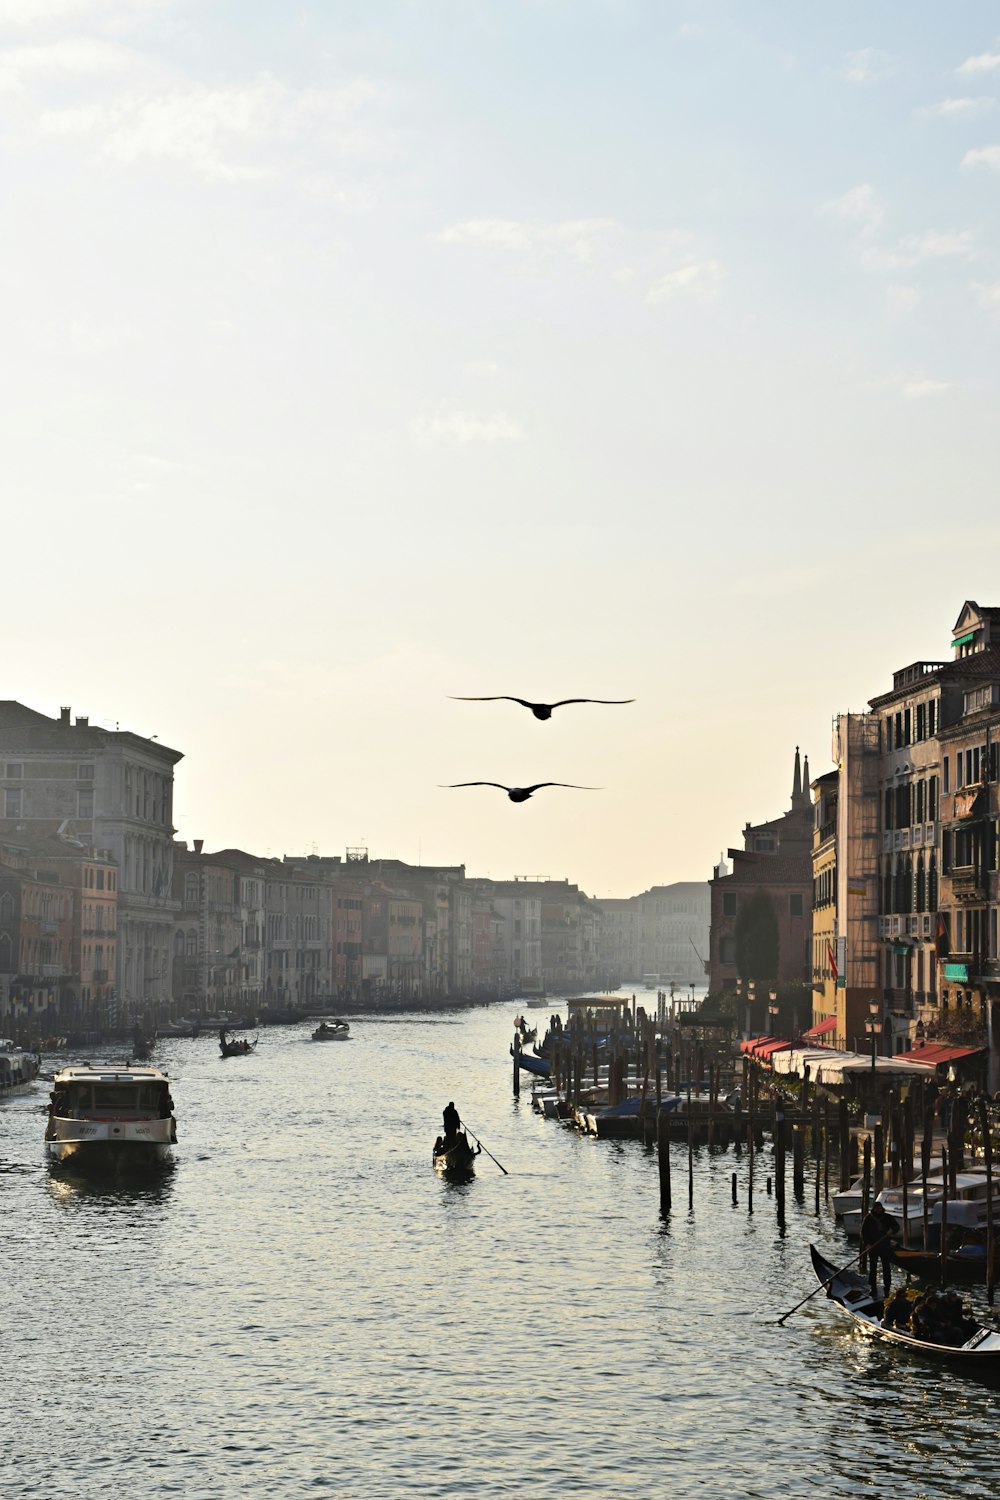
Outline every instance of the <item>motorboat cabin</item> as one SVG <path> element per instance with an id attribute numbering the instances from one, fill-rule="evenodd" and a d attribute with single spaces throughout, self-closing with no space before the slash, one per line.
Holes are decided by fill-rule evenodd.
<path id="1" fill-rule="evenodd" d="M 116 1069 L 102 1069 L 87 1065 L 68 1067 L 55 1075 L 45 1136 L 47 1154 L 53 1162 L 71 1165 L 76 1170 L 121 1172 L 164 1164 L 170 1159 L 177 1132 L 168 1077 L 155 1068 L 139 1066 Z"/>

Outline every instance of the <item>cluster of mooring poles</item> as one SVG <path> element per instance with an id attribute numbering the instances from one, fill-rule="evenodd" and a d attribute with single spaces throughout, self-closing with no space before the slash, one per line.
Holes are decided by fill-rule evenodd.
<path id="1" fill-rule="evenodd" d="M 765 1194 L 775 1199 L 779 1217 L 784 1216 L 788 1153 L 792 1161 L 792 1188 L 797 1201 L 805 1200 L 807 1157 L 811 1158 L 814 1213 L 830 1198 L 831 1160 L 835 1141 L 839 1191 L 845 1191 L 862 1168 L 862 1213 L 885 1187 L 901 1187 L 903 1207 L 902 1245 L 910 1244 L 907 1192 L 920 1186 L 923 1206 L 923 1245 L 929 1244 L 927 1179 L 934 1166 L 934 1114 L 924 1089 L 901 1098 L 892 1090 L 871 1129 L 851 1128 L 848 1102 L 814 1086 L 806 1065 L 798 1101 L 786 1100 L 757 1065 L 744 1056 L 741 1087 L 722 1096 L 722 1065 L 706 1060 L 702 1041 L 687 1042 L 679 1025 L 659 1032 L 656 1018 L 623 1007 L 601 1020 L 597 1010 L 574 1009 L 567 1023 L 552 1015 L 545 1046 L 531 1055 L 547 1064 L 548 1094 L 559 1101 L 558 1117 L 585 1128 L 604 1109 L 614 1109 L 628 1099 L 637 1100 L 637 1110 L 615 1134 L 630 1134 L 657 1151 L 660 1211 L 667 1216 L 672 1210 L 671 1144 L 687 1143 L 687 1204 L 694 1211 L 695 1151 L 699 1145 L 733 1147 L 738 1160 L 746 1151 L 745 1204 L 750 1215 L 763 1176 Z M 968 1101 L 956 1099 L 946 1137 L 939 1147 L 942 1173 L 952 1196 L 965 1158 L 965 1138 L 970 1119 Z M 992 1142 L 987 1101 L 981 1098 L 974 1109 L 982 1140 L 987 1222 L 987 1296 L 993 1304 L 995 1237 L 993 1222 Z M 516 1035 L 513 1047 L 513 1093 L 519 1097 L 521 1069 L 540 1071 Z M 942 1200 L 941 1275 L 946 1276 L 947 1192 Z M 771 1172 L 761 1172 L 760 1159 L 770 1135 Z M 731 1175 L 732 1203 L 739 1204 L 739 1172 Z M 919 1173 L 913 1169 L 919 1139 Z M 604 1105 L 590 1102 L 600 1092 Z"/>

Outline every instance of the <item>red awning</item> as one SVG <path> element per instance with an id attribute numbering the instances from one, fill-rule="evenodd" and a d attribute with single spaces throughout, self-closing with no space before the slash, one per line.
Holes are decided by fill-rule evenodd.
<path id="1" fill-rule="evenodd" d="M 743 1041 L 739 1044 L 741 1053 L 750 1055 L 760 1060 L 766 1060 L 775 1052 L 791 1047 L 793 1043 L 788 1039 L 763 1036 Z"/>
<path id="2" fill-rule="evenodd" d="M 829 1017 L 803 1033 L 803 1039 L 809 1039 L 828 1034 L 836 1030 L 837 1022 L 836 1017 Z"/>
<path id="3" fill-rule="evenodd" d="M 903 1053 L 896 1054 L 896 1058 L 925 1065 L 931 1068 L 963 1058 L 971 1057 L 983 1051 L 983 1048 L 965 1047 L 936 1043 L 928 1043 Z"/>

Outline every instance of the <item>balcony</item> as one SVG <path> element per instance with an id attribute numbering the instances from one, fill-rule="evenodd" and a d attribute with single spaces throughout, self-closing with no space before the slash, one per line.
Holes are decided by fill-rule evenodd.
<path id="1" fill-rule="evenodd" d="M 976 899 L 985 900 L 986 894 L 986 888 L 985 883 L 977 867 L 973 865 L 953 866 L 950 875 L 953 894 L 956 900 L 972 900 Z"/>

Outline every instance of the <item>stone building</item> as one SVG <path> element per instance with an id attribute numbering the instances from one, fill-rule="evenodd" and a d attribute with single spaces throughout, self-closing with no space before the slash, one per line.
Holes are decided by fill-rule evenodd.
<path id="1" fill-rule="evenodd" d="M 115 1000 L 134 1017 L 170 1002 L 175 904 L 172 895 L 173 828 L 172 823 L 173 772 L 182 755 L 155 740 L 93 724 L 64 707 L 56 720 L 11 700 L 0 702 L 0 840 L 43 839 L 62 832 L 89 847 L 107 851 L 118 868 L 118 926 L 116 952 Z"/>
<path id="2" fill-rule="evenodd" d="M 179 907 L 174 934 L 173 994 L 175 1010 L 188 1014 L 257 1014 L 263 1001 L 264 985 L 265 874 L 267 862 L 241 850 L 231 849 L 205 854 L 202 840 L 195 840 L 190 851 L 184 843 L 175 844 L 174 869 L 174 896 Z"/>
<path id="3" fill-rule="evenodd" d="M 785 988 L 800 986 L 803 1006 L 810 1005 L 813 811 L 809 791 L 808 758 L 803 769 L 796 747 L 790 810 L 781 817 L 758 825 L 747 824 L 743 831 L 744 847 L 728 849 L 732 872 L 724 876 L 717 871 L 710 882 L 711 904 L 709 986 L 713 993 L 734 990 L 738 976 L 736 959 L 736 925 L 742 904 L 753 894 L 763 890 L 773 903 L 779 938 L 778 984 Z M 766 995 L 757 995 L 758 1014 L 752 1018 L 755 1028 L 766 1021 Z"/>

